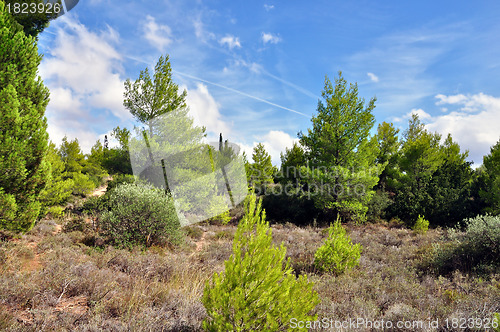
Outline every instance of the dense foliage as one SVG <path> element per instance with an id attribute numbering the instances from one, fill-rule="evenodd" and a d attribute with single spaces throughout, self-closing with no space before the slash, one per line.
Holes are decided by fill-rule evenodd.
<path id="1" fill-rule="evenodd" d="M 48 144 L 47 123 L 44 115 L 49 99 L 49 92 L 38 75 L 38 67 L 42 57 L 38 53 L 36 42 L 32 37 L 26 36 L 7 11 L 4 2 L 0 0 L 0 204 L 2 208 L 0 214 L 0 229 L 5 229 L 17 232 L 23 232 L 32 228 L 41 210 L 41 204 L 39 200 L 40 193 L 46 185 L 50 167 L 46 159 Z"/>
<path id="2" fill-rule="evenodd" d="M 434 254 L 432 258 L 431 267 L 440 274 L 447 275 L 457 270 L 465 272 L 486 273 L 500 273 L 500 216 L 485 215 L 465 220 L 465 230 L 456 229 L 449 231 L 449 241 L 442 244 L 436 244 L 434 248 Z"/>
<path id="3" fill-rule="evenodd" d="M 23 0 L 22 2 L 17 0 L 2 0 L 6 5 L 9 4 L 11 9 L 11 13 L 16 22 L 21 26 L 24 32 L 27 36 L 31 36 L 37 38 L 40 33 L 46 28 L 51 20 L 56 18 L 58 14 L 54 12 L 46 12 L 38 10 L 27 14 L 23 13 L 20 9 L 17 13 L 14 7 L 16 4 L 24 3 L 28 3 L 30 7 L 35 5 L 39 8 L 41 8 L 37 6 L 47 3 L 47 1 L 41 0 Z"/>
<path id="4" fill-rule="evenodd" d="M 179 244 L 181 239 L 180 226 L 173 203 L 173 200 L 162 191 L 153 187 L 138 183 L 139 184 L 123 184 L 115 188 L 109 195 L 109 199 L 107 203 L 108 211 L 104 211 L 101 215 L 99 223 L 100 233 L 107 238 L 113 243 L 118 246 L 128 247 L 136 245 L 145 246 L 158 245 Z"/>

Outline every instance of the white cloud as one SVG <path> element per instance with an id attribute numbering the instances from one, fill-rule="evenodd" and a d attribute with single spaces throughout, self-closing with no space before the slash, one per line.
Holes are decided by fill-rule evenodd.
<path id="1" fill-rule="evenodd" d="M 274 5 L 272 5 L 264 4 L 264 8 L 266 11 L 270 11 L 270 10 L 274 9 Z"/>
<path id="2" fill-rule="evenodd" d="M 262 40 L 264 44 L 269 43 L 276 44 L 281 41 L 281 38 L 279 36 L 271 34 L 272 33 L 264 33 L 263 31 L 262 36 Z"/>
<path id="3" fill-rule="evenodd" d="M 172 42 L 172 33 L 170 27 L 166 25 L 162 25 L 157 23 L 154 17 L 149 15 L 146 17 L 146 21 L 143 26 L 145 37 L 149 42 L 161 52 L 165 52 L 166 47 Z"/>
<path id="4" fill-rule="evenodd" d="M 287 148 L 291 148 L 293 145 L 293 143 L 298 141 L 298 138 L 293 138 L 288 134 L 282 131 L 276 130 L 272 130 L 263 136 L 259 137 L 264 145 L 267 151 L 271 156 L 273 164 L 277 166 L 281 165 L 280 153 L 284 153 Z M 254 142 L 254 146 L 256 146 L 258 142 Z"/>
<path id="5" fill-rule="evenodd" d="M 465 95 L 461 94 L 450 96 L 446 96 L 442 94 L 439 94 L 434 97 L 440 100 L 436 102 L 436 105 L 451 104 L 455 104 L 460 103 L 466 100 L 467 98 Z"/>
<path id="6" fill-rule="evenodd" d="M 411 119 L 413 114 L 417 114 L 418 115 L 420 120 L 422 120 L 431 119 L 432 117 L 430 114 L 421 109 L 412 109 L 412 110 L 401 117 L 394 117 L 393 116 L 392 121 L 397 122 L 402 122 L 402 121 Z"/>
<path id="7" fill-rule="evenodd" d="M 500 98 L 494 97 L 481 93 L 473 95 L 453 95 L 449 96 L 439 95 L 435 97 L 439 99 L 438 104 L 457 105 L 459 108 L 447 114 L 432 118 L 427 126 L 429 130 L 436 131 L 444 135 L 451 133 L 454 140 L 458 142 L 462 148 L 470 150 L 470 158 L 477 164 L 481 164 L 483 156 L 489 153 L 490 147 L 496 143 L 500 137 L 499 123 L 500 121 Z"/>
<path id="8" fill-rule="evenodd" d="M 370 72 L 367 73 L 367 74 L 371 81 L 375 82 L 379 82 L 379 77 L 374 74 Z"/>
<path id="9" fill-rule="evenodd" d="M 409 112 L 411 113 L 408 113 L 407 118 L 412 118 L 410 117 L 414 114 L 417 114 L 419 117 L 419 119 L 424 120 L 431 119 L 432 117 L 430 114 L 421 109 L 413 109 Z"/>
<path id="10" fill-rule="evenodd" d="M 90 31 L 82 24 L 70 16 L 65 15 L 56 21 L 55 39 L 48 48 L 40 66 L 40 74 L 44 81 L 51 91 L 50 100 L 46 113 L 48 120 L 48 131 L 51 139 L 58 145 L 65 134 L 70 139 L 78 137 L 83 150 L 87 153 L 98 137 L 98 126 L 106 127 L 108 120 L 110 129 L 119 121 L 127 121 L 131 119 L 131 115 L 122 105 L 123 97 L 122 58 L 115 46 L 120 40 L 118 33 L 109 27 L 103 31 L 95 32 Z M 100 115 L 90 111 L 93 109 L 101 109 Z M 111 116 L 102 110 L 109 110 L 115 117 Z"/>
<path id="11" fill-rule="evenodd" d="M 221 38 L 219 42 L 221 45 L 225 45 L 225 44 L 231 49 L 236 48 L 234 47 L 241 48 L 241 44 L 238 37 L 237 37 L 230 35 L 226 35 L 225 37 Z"/>
<path id="12" fill-rule="evenodd" d="M 281 161 L 280 154 L 285 152 L 287 148 L 291 148 L 294 142 L 298 142 L 298 138 L 293 138 L 288 134 L 282 131 L 276 130 L 270 130 L 266 135 L 256 137 L 259 141 L 254 141 L 251 145 L 242 143 L 237 143 L 240 147 L 245 153 L 249 162 L 252 163 L 252 159 L 253 149 L 256 147 L 258 143 L 262 143 L 264 145 L 265 149 L 271 156 L 272 161 L 273 165 L 278 167 L 281 165 Z"/>
<path id="13" fill-rule="evenodd" d="M 214 134 L 217 138 L 220 132 L 224 137 L 228 137 L 231 133 L 230 126 L 223 120 L 219 110 L 220 105 L 215 100 L 211 94 L 210 94 L 206 85 L 199 83 L 198 82 L 196 90 L 189 90 L 188 92 L 186 101 L 190 109 L 190 114 L 195 120 L 195 125 L 201 126 L 205 126 L 208 132 Z"/>

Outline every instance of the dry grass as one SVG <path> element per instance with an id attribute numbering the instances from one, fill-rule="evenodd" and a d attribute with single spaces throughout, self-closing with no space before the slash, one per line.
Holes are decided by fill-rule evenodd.
<path id="1" fill-rule="evenodd" d="M 74 219 L 67 220 L 62 232 L 55 232 L 58 228 L 53 221 L 41 221 L 33 231 L 19 239 L 0 242 L 0 331 L 198 331 L 206 314 L 201 301 L 205 282 L 215 273 L 223 270 L 224 262 L 231 254 L 235 226 L 191 225 L 184 247 L 174 249 L 154 248 L 130 251 L 110 247 L 88 246 L 91 229 Z M 325 228 L 299 228 L 289 224 L 272 226 L 274 241 L 285 244 L 291 263 L 297 274 L 307 273 L 314 284 L 322 302 L 316 309 L 319 318 L 338 320 L 363 318 L 367 320 L 421 320 L 455 318 L 491 318 L 494 312 L 500 312 L 500 275 L 482 279 L 458 273 L 446 278 L 429 274 L 418 269 L 429 254 L 433 243 L 440 241 L 443 231 L 431 230 L 425 235 L 416 234 L 409 230 L 380 224 L 348 227 L 353 242 L 363 244 L 360 266 L 338 277 L 318 273 L 312 268 L 314 253 L 326 237 Z"/>

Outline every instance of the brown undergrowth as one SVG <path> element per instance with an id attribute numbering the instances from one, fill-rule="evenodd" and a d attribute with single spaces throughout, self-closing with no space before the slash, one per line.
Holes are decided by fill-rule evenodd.
<path id="1" fill-rule="evenodd" d="M 84 216 L 71 216 L 64 221 L 43 220 L 28 234 L 19 239 L 0 242 L 0 330 L 15 331 L 199 331 L 206 313 L 200 301 L 205 283 L 214 273 L 224 270 L 224 262 L 231 254 L 235 226 L 195 225 L 185 228 L 186 244 L 174 249 L 154 247 L 147 249 L 123 250 L 89 243 L 86 230 L 67 226 L 77 220 L 85 220 Z M 313 268 L 314 253 L 327 236 L 326 228 L 301 228 L 289 224 L 271 226 L 275 243 L 284 243 L 296 274 L 307 273 L 314 284 L 322 303 L 314 310 L 319 317 L 339 321 L 362 319 L 366 321 L 428 321 L 438 319 L 442 324 L 446 319 L 461 318 L 491 318 L 494 312 L 500 311 L 500 276 L 494 275 L 479 277 L 456 272 L 446 277 L 434 275 L 420 269 L 421 263 L 432 254 L 432 244 L 440 241 L 445 231 L 432 229 L 426 234 L 416 234 L 410 230 L 382 224 L 373 224 L 347 227 L 353 242 L 362 244 L 363 248 L 359 267 L 339 276 L 321 274 Z M 370 331 L 362 327 L 343 331 Z"/>

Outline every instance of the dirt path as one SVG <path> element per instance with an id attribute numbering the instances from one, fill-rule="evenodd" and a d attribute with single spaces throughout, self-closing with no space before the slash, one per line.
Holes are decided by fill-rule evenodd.
<path id="1" fill-rule="evenodd" d="M 196 242 L 196 248 L 195 252 L 200 252 L 203 248 L 204 244 L 205 246 L 206 241 L 205 237 L 207 232 L 205 231 L 204 231 L 199 241 Z"/>
<path id="2" fill-rule="evenodd" d="M 107 184 L 111 179 L 112 181 L 112 177 L 109 177 L 104 180 L 106 181 L 104 185 L 94 190 L 89 196 L 95 196 L 99 197 L 103 196 L 106 193 L 107 189 Z"/>

